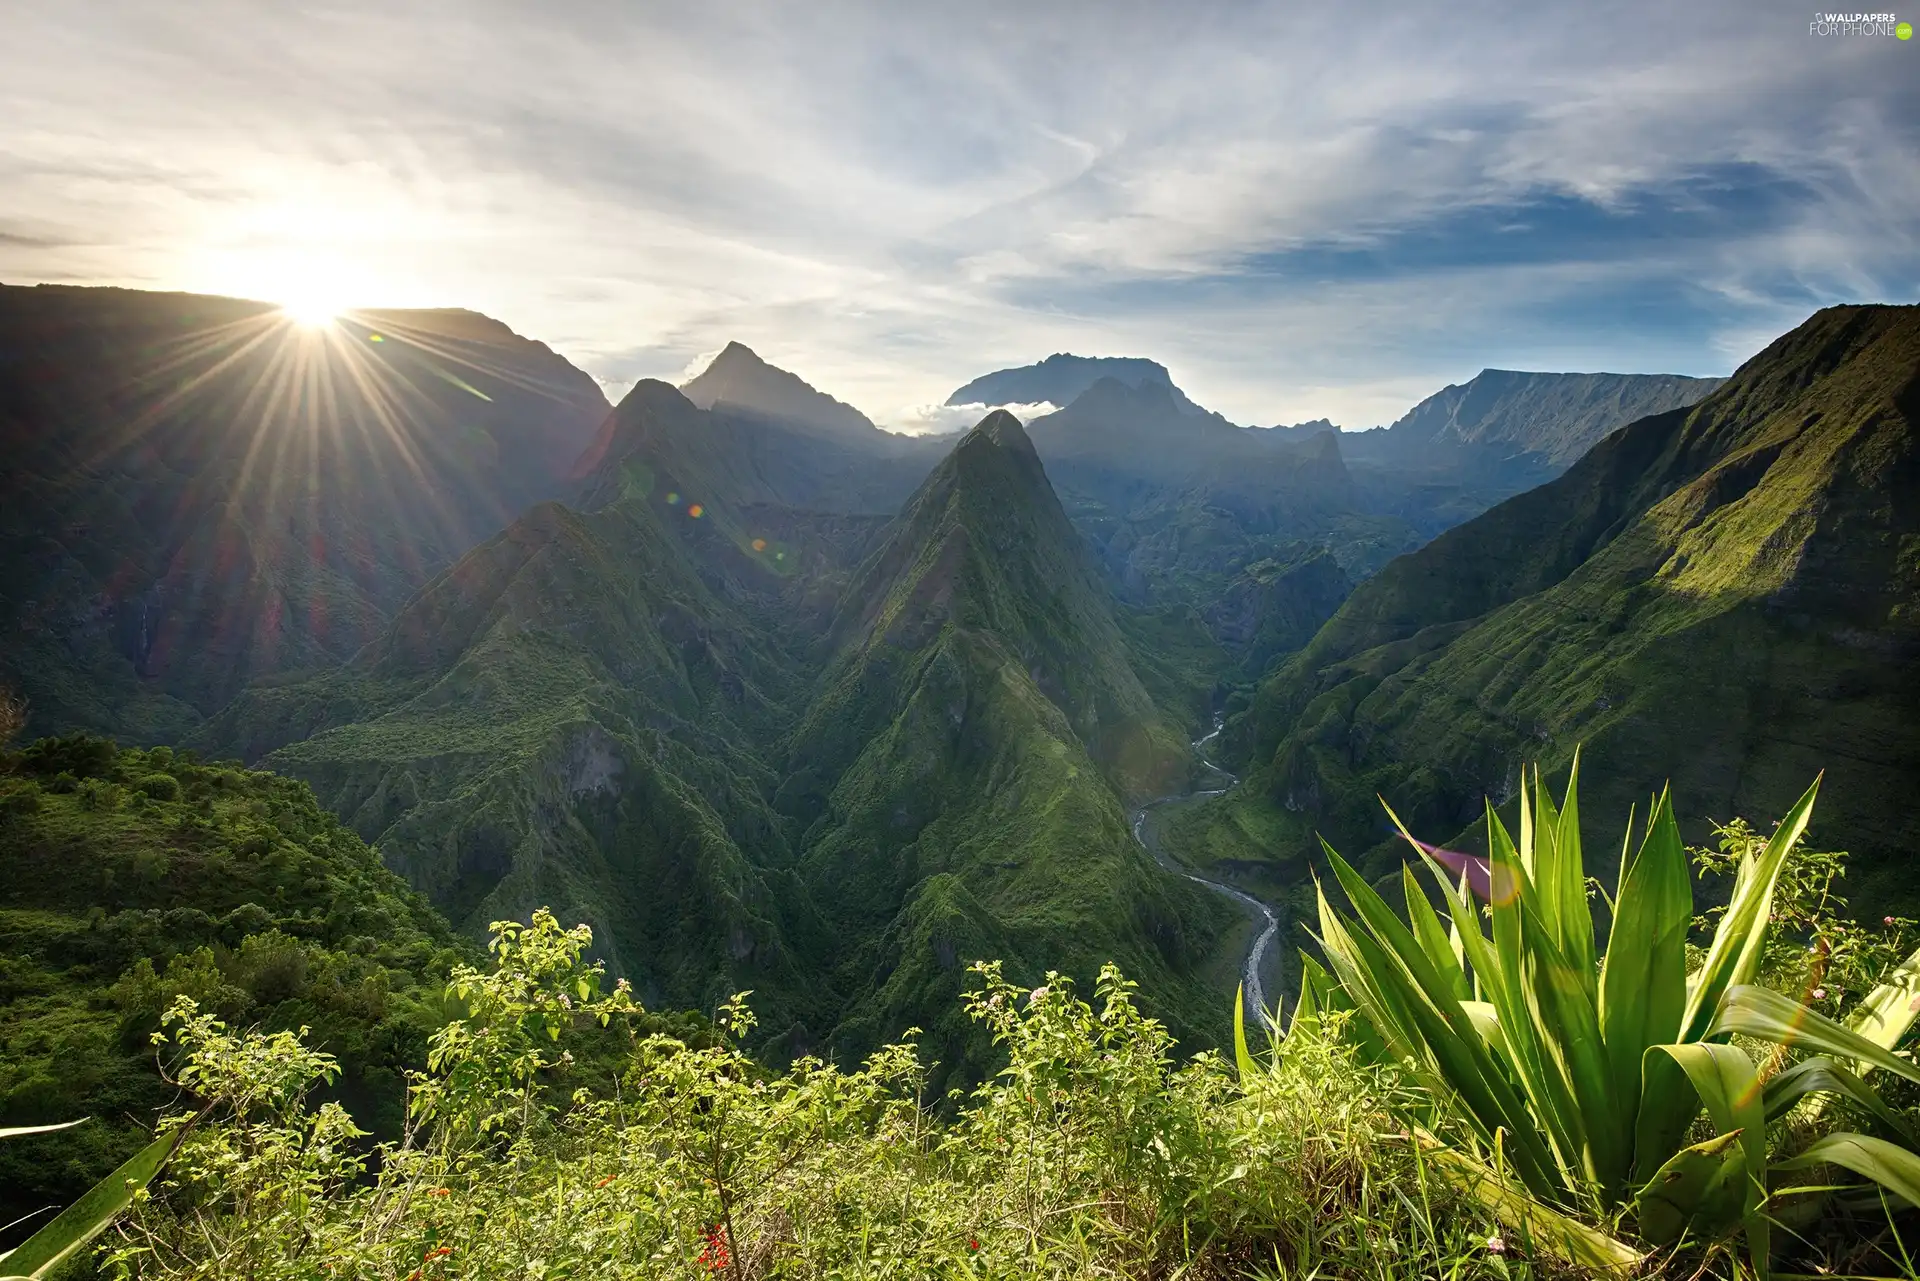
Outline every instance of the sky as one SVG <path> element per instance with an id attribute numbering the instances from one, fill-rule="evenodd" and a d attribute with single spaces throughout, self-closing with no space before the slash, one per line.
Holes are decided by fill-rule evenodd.
<path id="1" fill-rule="evenodd" d="M 1810 9 L 1778 2 L 1537 5 L 1099 3 L 524 3 L 9 3 L 0 72 L 0 281 L 90 283 L 235 294 L 303 307 L 448 305 L 479 309 L 552 346 L 618 393 L 642 376 L 678 380 L 732 339 L 897 429 L 945 425 L 935 405 L 973 376 L 1060 352 L 1157 358 L 1194 399 L 1240 423 L 1385 424 L 1429 393 L 1487 367 L 1722 375 L 1823 304 L 1920 299 L 1920 39 L 1809 34 Z"/>

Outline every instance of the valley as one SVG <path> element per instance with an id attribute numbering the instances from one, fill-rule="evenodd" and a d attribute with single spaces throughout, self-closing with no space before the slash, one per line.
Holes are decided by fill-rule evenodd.
<path id="1" fill-rule="evenodd" d="M 1068 398 L 1028 422 L 993 407 L 957 437 L 898 437 L 735 342 L 682 387 L 644 379 L 610 408 L 523 339 L 462 318 L 463 347 L 398 313 L 341 329 L 343 388 L 372 347 L 409 411 L 406 432 L 348 430 L 274 397 L 272 340 L 255 335 L 261 372 L 187 374 L 192 396 L 138 409 L 153 376 L 121 344 L 128 325 L 180 329 L 161 349 L 191 354 L 265 321 L 243 304 L 6 291 L 0 317 L 33 340 L 30 380 L 0 365 L 0 418 L 13 442 L 0 677 L 26 701 L 25 735 L 98 734 L 172 761 L 190 800 L 247 765 L 300 791 L 339 829 L 318 847 L 374 859 L 440 953 L 382 962 L 406 984 L 537 908 L 592 927 L 594 955 L 651 1010 L 711 1013 L 750 989 L 761 1059 L 853 1062 L 917 1027 L 934 1091 L 976 1085 L 995 1051 L 962 1003 L 982 959 L 1029 986 L 1118 964 L 1185 1054 L 1229 1044 L 1235 984 L 1254 1028 L 1291 1006 L 1317 946 L 1309 931 L 1322 836 L 1383 884 L 1405 863 L 1378 801 L 1454 849 L 1485 845 L 1482 797 L 1510 810 L 1521 767 L 1563 771 L 1577 746 L 1592 764 L 1595 812 L 1610 815 L 1669 777 L 1719 818 L 1774 811 L 1797 781 L 1829 771 L 1820 836 L 1854 853 L 1874 904 L 1920 903 L 1898 852 L 1919 835 L 1896 799 L 1920 770 L 1913 746 L 1912 435 L 1920 327 L 1912 307 L 1823 311 L 1724 381 L 1485 372 L 1378 432 L 1239 427 L 1197 405 L 1153 362 L 1050 361 L 988 376 L 954 393 Z M 13 824 L 11 928 L 43 993 L 81 992 L 11 1033 L 36 1038 L 117 981 L 39 919 L 36 829 Z M 261 944 L 239 924 L 226 934 L 155 934 L 111 962 L 161 975 Z M 268 484 L 245 465 L 262 432 L 315 431 L 339 448 L 277 452 Z M 8 1078 L 0 1119 L 33 1119 L 55 1105 L 45 1080 Z M 128 366 L 84 398 L 78 352 Z M 454 522 L 433 539 L 406 524 L 428 496 Z M 285 809 L 275 800 L 233 811 L 237 850 L 255 849 L 244 825 Z M 131 756 L 98 787 L 123 799 L 147 768 Z M 413 445 L 450 431 L 487 449 Z M 260 931 L 307 938 L 284 912 Z M 314 946 L 358 948 L 340 926 Z M 135 829 L 171 810 L 126 811 Z"/>

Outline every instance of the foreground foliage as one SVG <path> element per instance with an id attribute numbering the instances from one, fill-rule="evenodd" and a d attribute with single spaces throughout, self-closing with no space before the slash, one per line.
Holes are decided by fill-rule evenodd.
<path id="1" fill-rule="evenodd" d="M 1909 1125 L 1863 1077 L 1875 1071 L 1920 1083 L 1920 1068 L 1892 1052 L 1916 1019 L 1918 952 L 1839 1022 L 1813 1007 L 1829 996 L 1818 977 L 1799 1001 L 1761 983 L 1773 923 L 1784 871 L 1813 811 L 1816 782 L 1763 843 L 1736 829 L 1733 892 L 1701 952 L 1688 947 L 1695 908 L 1686 852 L 1666 792 L 1656 797 L 1637 843 L 1630 821 L 1604 949 L 1598 952 L 1580 839 L 1576 765 L 1559 805 L 1536 773 L 1522 790 L 1517 843 L 1488 806 L 1489 858 L 1480 860 L 1420 846 L 1451 921 L 1445 927 L 1411 868 L 1403 869 L 1406 921 L 1337 853 L 1326 851 L 1352 914 L 1320 895 L 1320 932 L 1332 974 L 1311 964 L 1294 1025 L 1312 1037 L 1322 1009 L 1358 1010 L 1345 1030 L 1368 1056 L 1407 1065 L 1429 1090 L 1408 1121 L 1461 1136 L 1460 1168 L 1480 1172 L 1482 1194 L 1504 1200 L 1507 1213 L 1559 1224 L 1564 1213 L 1630 1223 L 1655 1248 L 1744 1241 L 1749 1267 L 1765 1276 L 1775 1250 L 1774 1230 L 1807 1228 L 1828 1209 L 1832 1183 L 1798 1173 L 1814 1167 L 1838 1167 L 1843 1180 L 1868 1179 L 1900 1202 L 1920 1204 L 1920 1161 Z M 1610 1262 L 1606 1239 L 1567 1228 L 1568 1252 L 1594 1264 Z M 1823 1109 L 1838 1105 L 1876 1132 L 1854 1133 L 1821 1122 Z M 1832 948 L 1818 936 L 1811 950 L 1825 964 Z M 1637 1261 L 1629 1250 L 1612 1251 L 1619 1267 Z"/>
<path id="2" fill-rule="evenodd" d="M 636 1036 L 626 1069 L 602 1091 L 559 1098 L 542 1085 L 562 1062 L 563 1027 L 624 1023 L 636 1006 L 581 958 L 589 936 L 540 913 L 530 927 L 499 926 L 491 970 L 460 969 L 452 982 L 465 1011 L 435 1036 L 432 1071 L 418 1079 L 406 1141 L 361 1156 L 350 1117 L 338 1105 L 306 1106 L 306 1091 L 335 1065 L 290 1034 L 236 1033 L 186 999 L 170 1015 L 165 1049 L 182 1085 L 214 1110 L 185 1140 L 164 1182 L 120 1229 L 110 1262 L 129 1275 L 172 1277 L 755 1277 L 782 1276 L 1403 1275 L 1421 1262 L 1445 1261 L 1454 1277 L 1528 1273 L 1534 1266 L 1496 1240 L 1493 1216 L 1427 1176 L 1420 1153 L 1388 1120 L 1410 1089 L 1394 1071 L 1361 1066 L 1332 1039 L 1301 1047 L 1278 1071 L 1241 1086 L 1214 1054 L 1176 1067 L 1165 1030 L 1136 1009 L 1131 985 L 1109 968 L 1088 1003 L 1061 977 L 1025 991 L 982 964 L 966 1007 L 1007 1054 L 1005 1070 L 966 1096 L 923 1098 L 927 1069 L 911 1042 L 886 1048 L 850 1070 L 812 1059 L 770 1074 L 739 1050 L 753 1023 L 744 998 L 725 1007 L 723 1041 L 701 1048 L 662 1034 Z"/>

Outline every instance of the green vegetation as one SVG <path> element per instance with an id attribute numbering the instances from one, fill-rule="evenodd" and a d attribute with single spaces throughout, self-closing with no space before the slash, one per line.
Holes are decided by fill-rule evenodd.
<path id="1" fill-rule="evenodd" d="M 1811 816 L 1816 788 L 1807 791 L 1766 842 L 1739 854 L 1732 897 L 1697 958 L 1689 958 L 1688 932 L 1694 920 L 1688 863 L 1667 793 L 1654 798 L 1636 848 L 1631 823 L 1616 892 L 1606 900 L 1612 925 L 1597 955 L 1574 780 L 1558 806 L 1536 772 L 1521 792 L 1519 841 L 1489 812 L 1490 857 L 1455 868 L 1428 858 L 1451 925 L 1444 927 L 1410 868 L 1403 873 L 1406 922 L 1336 853 L 1327 853 L 1353 915 L 1319 900 L 1320 935 L 1333 976 L 1310 962 L 1294 1023 L 1312 1028 L 1325 1008 L 1355 1012 L 1342 1033 L 1383 1061 L 1407 1065 L 1430 1091 L 1431 1111 L 1410 1119 L 1460 1133 L 1504 1214 L 1553 1226 L 1599 1259 L 1607 1242 L 1560 1220 L 1581 1212 L 1609 1223 L 1629 1211 L 1638 1235 L 1653 1247 L 1693 1244 L 1711 1251 L 1740 1236 L 1755 1275 L 1770 1271 L 1775 1227 L 1809 1227 L 1833 1187 L 1788 1174 L 1822 1164 L 1841 1166 L 1908 1200 L 1920 1192 L 1920 1164 L 1909 1123 L 1860 1078 L 1874 1069 L 1920 1083 L 1920 1068 L 1891 1052 L 1913 1027 L 1919 952 L 1843 1024 L 1759 982 L 1782 873 Z M 1832 1131 L 1818 1135 L 1813 1095 L 1835 1099 L 1892 1138 Z M 1767 1045 L 1758 1063 L 1735 1038 Z M 1703 1110 L 1710 1129 L 1694 1133 Z"/>
<path id="2" fill-rule="evenodd" d="M 367 1125 L 398 1134 L 404 1070 L 424 1064 L 427 1035 L 442 1022 L 441 981 L 469 947 L 298 782 L 225 764 L 205 764 L 167 749 L 121 750 L 108 740 L 73 736 L 42 740 L 0 758 L 0 1125 L 50 1124 L 90 1115 L 87 1125 L 0 1145 L 0 1222 L 70 1199 L 140 1147 L 174 1092 L 155 1076 L 147 1038 L 176 996 L 189 994 L 225 1019 L 275 1029 L 303 1028 L 342 1065 L 338 1090 Z"/>
<path id="3" fill-rule="evenodd" d="M 1759 354 L 1698 406 L 1641 420 L 1605 439 L 1563 476 L 1442 535 L 1363 582 L 1307 647 L 1283 663 L 1226 733 L 1226 747 L 1245 761 L 1246 793 L 1208 807 L 1222 834 L 1191 833 L 1194 858 L 1225 857 L 1242 845 L 1234 829 L 1274 834 L 1279 842 L 1247 856 L 1297 866 L 1314 857 L 1316 831 L 1346 852 L 1369 879 L 1394 874 L 1403 855 L 1374 798 L 1387 795 L 1415 829 L 1441 835 L 1476 830 L 1487 794 L 1510 815 L 1522 760 L 1563 777 L 1576 743 L 1584 743 L 1599 812 L 1621 811 L 1638 798 L 1631 780 L 1666 779 L 1701 806 L 1687 839 L 1703 839 L 1708 816 L 1784 811 L 1812 775 L 1827 770 L 1821 839 L 1857 854 L 1856 878 L 1900 911 L 1920 902 L 1906 859 L 1920 839 L 1920 813 L 1904 802 L 1920 769 L 1912 659 L 1920 613 L 1920 509 L 1907 499 L 1920 479 L 1912 381 L 1920 360 L 1920 307 L 1849 307 L 1824 310 Z"/>
<path id="4" fill-rule="evenodd" d="M 1892 921 L 1877 939 L 1836 915 L 1836 858 L 1799 850 L 1813 791 L 1767 839 L 1736 823 L 1700 859 L 1709 875 L 1732 868 L 1736 886 L 1716 921 L 1694 918 L 1684 846 L 1666 794 L 1656 798 L 1611 896 L 1606 944 L 1595 944 L 1574 793 L 1558 804 L 1535 777 L 1517 841 L 1492 819 L 1492 857 L 1463 876 L 1433 864 L 1450 929 L 1408 871 L 1404 917 L 1329 853 L 1352 914 L 1321 900 L 1330 971 L 1310 961 L 1287 1036 L 1256 1056 L 1236 1019 L 1235 1067 L 1209 1051 L 1182 1062 L 1116 967 L 1103 967 L 1090 1003 L 1056 972 L 1032 990 L 1007 982 L 998 963 L 974 964 L 961 1004 L 994 1051 L 995 1070 L 975 1088 L 935 1091 L 916 1035 L 846 1068 L 805 1056 L 777 1070 L 746 1053 L 755 1021 L 745 993 L 724 1004 L 714 1039 L 667 1035 L 588 956 L 590 930 L 563 930 L 550 914 L 496 924 L 491 968 L 456 967 L 403 1141 L 366 1154 L 349 1111 L 306 1099 L 338 1066 L 290 1033 L 237 1032 L 183 995 L 154 1039 L 179 1086 L 201 1121 L 103 1250 L 109 1266 L 142 1277 L 463 1276 L 990 1276 L 1521 1277 L 1914 1275 L 1904 1245 L 1920 1194 L 1916 1093 L 1864 1079 L 1920 1080 L 1907 1052 L 1920 955 L 1890 967 L 1911 923 Z M 567 1046 L 585 1032 L 626 1048 L 582 1073 Z M 1830 986 L 1868 992 L 1844 1024 L 1814 1010 Z M 1807 1004 L 1779 990 L 1812 980 Z"/>
<path id="5" fill-rule="evenodd" d="M 969 434 L 887 526 L 796 521 L 781 500 L 811 481 L 746 448 L 745 426 L 696 409 L 670 387 L 644 383 L 621 403 L 581 510 L 540 506 L 409 601 L 384 637 L 335 673 L 252 688 L 210 724 L 203 741 L 300 778 L 469 934 L 542 905 L 594 926 L 598 954 L 652 1006 L 713 1011 L 734 990 L 754 989 L 764 1053 L 863 1055 L 915 1025 L 930 1029 L 944 1071 L 980 1071 L 988 1048 L 956 1005 L 966 962 L 994 955 L 1030 982 L 1051 966 L 1090 979 L 1115 958 L 1146 985 L 1154 1011 L 1182 1035 L 1219 1040 L 1224 1010 L 1205 981 L 1232 915 L 1210 896 L 1157 870 L 1128 832 L 1124 804 L 1179 788 L 1190 765 L 1183 727 L 1201 715 L 1219 653 L 1192 618 L 1119 615 L 1018 424 L 1004 415 Z"/>
<path id="6" fill-rule="evenodd" d="M 1130 984 L 1107 969 L 1090 1004 L 1057 974 L 1033 990 L 1008 984 L 994 965 L 976 967 L 965 1010 L 1003 1056 L 996 1076 L 946 1102 L 925 1095 L 926 1064 L 911 1041 L 886 1048 L 852 1069 L 808 1059 L 773 1074 L 739 1050 L 753 1023 L 744 999 L 726 1006 L 724 1042 L 703 1048 L 661 1035 L 636 1037 L 618 1087 L 564 1101 L 533 1087 L 558 1059 L 549 1036 L 560 1024 L 622 1024 L 634 1006 L 580 958 L 587 937 L 539 916 L 530 929 L 502 928 L 491 972 L 461 970 L 454 979 L 468 1010 L 435 1036 L 435 1068 L 420 1081 L 418 1128 L 369 1170 L 341 1140 L 353 1124 L 337 1107 L 303 1108 L 300 1089 L 332 1065 L 294 1040 L 235 1033 L 187 1002 L 175 1008 L 164 1053 L 210 1116 L 188 1138 L 162 1186 L 123 1224 L 110 1248 L 114 1261 L 141 1276 L 691 1277 L 1310 1275 L 1397 1278 L 1434 1265 L 1461 1279 L 1559 1273 L 1503 1243 L 1494 1216 L 1440 1181 L 1389 1119 L 1407 1086 L 1397 1073 L 1361 1066 L 1332 1040 L 1305 1045 L 1243 1088 L 1212 1054 L 1176 1067 L 1165 1030 L 1136 1009 Z"/>

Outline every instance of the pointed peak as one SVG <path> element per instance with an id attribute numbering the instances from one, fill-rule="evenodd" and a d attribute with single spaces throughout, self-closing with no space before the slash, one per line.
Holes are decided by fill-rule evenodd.
<path id="1" fill-rule="evenodd" d="M 622 398 L 617 408 L 621 410 L 687 405 L 688 400 L 681 390 L 662 380 L 649 378 L 637 381 Z"/>
<path id="2" fill-rule="evenodd" d="M 997 409 L 990 413 L 972 428 L 961 444 L 962 448 L 977 440 L 985 444 L 1023 454 L 1037 456 L 1029 436 L 1018 418 L 1006 409 Z"/>

